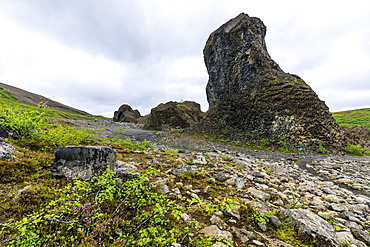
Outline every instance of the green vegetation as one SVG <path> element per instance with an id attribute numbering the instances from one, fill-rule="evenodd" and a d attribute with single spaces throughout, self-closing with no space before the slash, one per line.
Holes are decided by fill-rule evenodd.
<path id="1" fill-rule="evenodd" d="M 282 152 L 288 153 L 292 152 L 292 150 L 288 145 L 286 142 L 282 141 L 280 141 L 280 143 L 282 146 L 283 147 L 279 148 L 279 151 Z"/>
<path id="2" fill-rule="evenodd" d="M 75 181 L 58 191 L 61 196 L 51 202 L 41 210 L 8 226 L 9 233 L 13 234 L 8 241 L 8 246 L 77 246 L 81 244 L 93 246 L 121 245 L 132 246 L 162 246 L 176 241 L 176 238 L 185 234 L 173 226 L 178 223 L 183 209 L 164 196 L 157 193 L 154 186 L 147 183 L 147 177 L 142 177 L 125 182 L 115 177 L 113 172 L 107 171 L 103 176 L 83 181 Z"/>
<path id="3" fill-rule="evenodd" d="M 259 143 L 258 149 L 263 149 L 270 145 L 271 144 L 269 140 L 267 139 L 263 139 L 260 144 Z"/>
<path id="4" fill-rule="evenodd" d="M 177 101 L 177 106 L 180 107 L 185 107 L 185 103 L 182 101 L 178 102 Z"/>
<path id="5" fill-rule="evenodd" d="M 345 148 L 345 152 L 347 152 L 349 154 L 357 155 L 359 156 L 364 155 L 368 155 L 370 154 L 370 150 L 360 147 L 362 146 L 354 145 L 350 145 Z"/>
<path id="6" fill-rule="evenodd" d="M 325 153 L 328 151 L 322 146 L 321 142 L 316 150 L 317 153 Z"/>
<path id="7" fill-rule="evenodd" d="M 367 128 L 370 129 L 370 108 L 366 108 L 368 109 L 362 109 L 347 111 L 332 113 L 333 116 L 339 125 L 343 126 L 350 126 L 359 125 Z"/>
<path id="8" fill-rule="evenodd" d="M 231 155 L 224 154 L 220 154 L 220 156 L 223 161 L 230 162 L 234 159 L 233 158 Z"/>
<path id="9" fill-rule="evenodd" d="M 312 243 L 306 244 L 301 243 L 304 242 L 308 242 L 306 241 L 302 241 L 304 240 L 300 233 L 296 234 L 298 233 L 294 230 L 294 228 L 291 224 L 286 218 L 282 218 L 281 221 L 282 224 L 280 226 L 276 226 L 272 228 L 272 232 L 276 237 L 293 246 L 304 247 L 318 246 Z"/>
<path id="10" fill-rule="evenodd" d="M 138 142 L 134 140 L 106 140 L 103 142 L 107 145 L 115 145 L 129 147 L 133 149 L 148 150 L 146 149 L 153 148 L 153 146 L 151 142 L 145 140 L 142 142 Z"/>

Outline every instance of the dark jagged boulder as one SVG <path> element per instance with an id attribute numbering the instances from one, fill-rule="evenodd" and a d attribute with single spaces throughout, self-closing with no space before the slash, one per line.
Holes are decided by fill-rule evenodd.
<path id="1" fill-rule="evenodd" d="M 55 159 L 51 166 L 51 170 L 54 177 L 64 177 L 72 179 L 86 179 L 97 176 L 101 175 L 108 169 L 113 171 L 116 164 L 117 159 L 117 155 L 115 151 L 110 147 L 106 146 L 68 146 L 66 147 L 58 148 L 55 155 Z"/>
<path id="2" fill-rule="evenodd" d="M 161 104 L 151 110 L 151 112 L 147 118 L 146 123 L 144 127 L 148 129 L 159 129 L 157 130 L 180 128 L 186 128 L 191 126 L 200 121 L 202 116 L 202 112 L 199 104 L 195 102 L 185 101 L 180 103 L 171 101 L 164 104 Z"/>
<path id="3" fill-rule="evenodd" d="M 0 137 L 7 138 L 9 138 L 9 132 L 6 126 L 2 125 L 0 125 Z"/>
<path id="4" fill-rule="evenodd" d="M 133 110 L 130 105 L 124 104 L 117 110 L 119 111 L 115 111 L 114 114 L 113 121 L 118 122 L 128 122 L 137 123 L 139 118 L 142 116 L 138 110 Z"/>
<path id="5" fill-rule="evenodd" d="M 204 123 L 208 122 L 210 126 L 221 125 L 231 129 L 235 129 L 255 134 L 267 139 L 286 142 L 293 147 L 303 147 L 315 149 L 320 143 L 327 146 L 338 146 L 343 145 L 344 136 L 342 128 L 336 123 L 324 101 L 320 100 L 317 94 L 298 76 L 286 73 L 273 61 L 268 53 L 265 42 L 266 28 L 260 18 L 250 17 L 243 13 L 229 21 L 213 32 L 208 39 L 203 51 L 209 78 L 206 90 L 209 107 Z"/>

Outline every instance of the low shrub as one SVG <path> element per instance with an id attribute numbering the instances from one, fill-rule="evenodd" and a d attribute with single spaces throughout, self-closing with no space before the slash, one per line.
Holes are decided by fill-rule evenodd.
<path id="1" fill-rule="evenodd" d="M 180 218 L 184 209 L 164 195 L 157 192 L 155 184 L 150 184 L 144 176 L 126 181 L 115 177 L 113 171 L 107 171 L 104 175 L 84 181 L 76 181 L 60 190 L 61 197 L 52 201 L 44 208 L 16 222 L 11 222 L 7 225 L 2 225 L 1 238 L 8 235 L 7 246 L 133 246 L 165 246 L 180 239 L 184 241 L 193 241 L 187 238 L 189 232 L 183 231 L 183 227 L 178 227 L 182 222 Z"/>
<path id="2" fill-rule="evenodd" d="M 369 154 L 370 152 L 370 151 L 357 145 L 349 145 L 345 148 L 345 152 L 350 153 L 348 154 L 358 155 L 362 155 Z"/>
<path id="3" fill-rule="evenodd" d="M 321 142 L 316 150 L 317 153 L 325 153 L 328 151 L 322 146 Z"/>

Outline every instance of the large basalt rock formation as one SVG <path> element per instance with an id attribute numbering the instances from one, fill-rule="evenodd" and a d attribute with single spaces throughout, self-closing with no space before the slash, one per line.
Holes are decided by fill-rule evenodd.
<path id="1" fill-rule="evenodd" d="M 130 105 L 124 104 L 115 112 L 114 113 L 113 121 L 118 122 L 128 122 L 137 123 L 139 118 L 142 116 L 138 110 L 133 110 Z"/>
<path id="2" fill-rule="evenodd" d="M 221 124 L 227 127 L 257 134 L 271 140 L 284 141 L 295 147 L 316 147 L 320 143 L 330 146 L 340 145 L 343 138 L 343 130 L 334 120 L 325 102 L 321 101 L 315 92 L 298 76 L 286 73 L 273 61 L 268 53 L 265 42 L 266 28 L 260 18 L 250 17 L 243 13 L 229 21 L 213 32 L 207 40 L 204 50 L 204 59 L 209 75 L 209 79 L 206 90 L 208 102 L 210 107 L 206 119 L 214 125 Z"/>
<path id="3" fill-rule="evenodd" d="M 200 121 L 202 116 L 202 112 L 199 104 L 195 102 L 189 101 L 185 101 L 180 103 L 171 101 L 164 104 L 161 104 L 151 110 L 151 112 L 147 118 L 147 121 L 144 127 L 148 129 L 159 129 L 157 130 L 180 128 L 186 128 L 191 126 Z"/>

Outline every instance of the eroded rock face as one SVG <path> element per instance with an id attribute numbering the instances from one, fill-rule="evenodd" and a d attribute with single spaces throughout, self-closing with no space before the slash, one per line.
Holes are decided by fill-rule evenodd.
<path id="1" fill-rule="evenodd" d="M 229 21 L 212 33 L 206 43 L 203 53 L 209 76 L 209 80 L 206 88 L 208 101 L 210 106 L 206 119 L 214 124 L 222 124 L 227 127 L 261 135 L 271 140 L 284 141 L 295 147 L 311 147 L 316 148 L 319 143 L 331 146 L 340 145 L 344 137 L 342 128 L 333 119 L 326 104 L 318 98 L 317 94 L 298 76 L 286 73 L 273 61 L 268 53 L 265 42 L 266 28 L 261 20 L 243 13 Z"/>
<path id="2" fill-rule="evenodd" d="M 138 122 L 138 118 L 142 117 L 141 116 L 140 112 L 137 110 L 133 110 L 130 105 L 124 104 L 117 110 L 119 111 L 115 111 L 114 114 L 113 121 L 118 122 L 129 122 L 136 123 Z"/>
<path id="3" fill-rule="evenodd" d="M 200 121 L 202 116 L 202 113 L 200 108 L 200 104 L 196 103 L 197 102 L 185 101 L 180 103 L 171 101 L 164 104 L 161 104 L 151 110 L 151 112 L 145 125 L 145 128 L 150 129 L 162 129 L 185 128 L 189 127 L 194 124 Z"/>
<path id="4" fill-rule="evenodd" d="M 55 159 L 51 167 L 52 175 L 58 177 L 62 177 L 78 179 L 87 179 L 96 176 L 100 176 L 108 169 L 113 171 L 116 163 L 117 157 L 116 153 L 111 147 L 103 146 L 66 146 L 68 147 L 58 148 L 55 155 Z"/>

